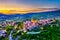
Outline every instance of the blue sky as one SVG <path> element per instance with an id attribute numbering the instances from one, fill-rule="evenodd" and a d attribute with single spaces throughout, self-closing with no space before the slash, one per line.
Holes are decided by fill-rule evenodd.
<path id="1" fill-rule="evenodd" d="M 7 6 L 12 4 L 9 3 L 15 4 L 21 6 L 21 5 L 34 7 L 41 7 L 39 8 L 44 7 L 54 7 L 59 8 L 60 6 L 60 0 L 0 0 L 0 4 L 4 4 L 2 3 L 6 4 L 4 5 L 9 4 Z"/>

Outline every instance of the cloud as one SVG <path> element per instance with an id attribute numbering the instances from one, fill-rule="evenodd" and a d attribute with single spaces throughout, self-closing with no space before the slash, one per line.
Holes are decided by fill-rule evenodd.
<path id="1" fill-rule="evenodd" d="M 6 14 L 18 14 L 16 13 L 23 14 L 33 12 L 41 12 L 50 11 L 54 11 L 59 9 L 57 8 L 38 8 L 38 9 L 26 10 L 0 10 L 1 13 Z"/>

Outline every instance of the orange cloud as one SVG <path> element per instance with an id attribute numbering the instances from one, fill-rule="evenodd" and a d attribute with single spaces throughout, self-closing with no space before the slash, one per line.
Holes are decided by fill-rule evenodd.
<path id="1" fill-rule="evenodd" d="M 50 8 L 44 8 L 32 7 L 24 5 L 21 4 L 21 5 L 11 3 L 9 4 L 2 4 L 4 5 L 0 4 L 0 13 L 7 14 L 11 14 L 18 13 L 23 14 L 31 12 L 39 12 L 50 11 L 50 9 L 54 9 L 52 8 L 48 9 Z"/>
<path id="2" fill-rule="evenodd" d="M 23 14 L 31 12 L 40 12 L 49 11 L 56 10 L 54 9 L 50 9 L 52 8 L 48 9 L 50 8 L 41 8 L 37 9 L 26 9 L 22 10 L 24 9 L 20 10 L 0 10 L 0 13 L 7 14 L 12 14 L 16 13 Z"/>

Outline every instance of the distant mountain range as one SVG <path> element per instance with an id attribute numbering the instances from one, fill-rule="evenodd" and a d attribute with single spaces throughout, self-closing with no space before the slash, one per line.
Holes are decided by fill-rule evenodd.
<path id="1" fill-rule="evenodd" d="M 54 11 L 42 12 L 33 13 L 21 14 L 10 14 L 8 15 L 0 13 L 0 22 L 8 20 L 21 21 L 27 19 L 42 19 L 51 18 L 60 17 L 60 10 L 56 10 Z"/>

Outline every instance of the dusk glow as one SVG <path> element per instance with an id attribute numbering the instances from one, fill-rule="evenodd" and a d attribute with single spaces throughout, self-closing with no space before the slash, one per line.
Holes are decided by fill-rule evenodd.
<path id="1" fill-rule="evenodd" d="M 5 14 L 9 14 L 9 13 L 28 13 L 28 12 L 36 12 L 36 11 L 39 12 L 39 11 L 43 11 L 43 10 L 41 10 L 42 8 L 59 8 L 60 7 L 60 1 L 59 0 L 0 0 L 0 12 Z M 41 9 L 38 9 L 38 8 L 41 8 Z M 13 12 L 10 11 L 13 10 Z M 32 11 L 32 10 L 35 10 L 35 11 Z M 6 10 L 8 10 L 7 12 Z M 14 11 L 14 10 L 16 10 Z M 5 10 L 5 11 L 4 11 Z M 31 10 L 31 11 L 30 11 Z M 28 12 L 27 12 L 28 11 Z"/>

